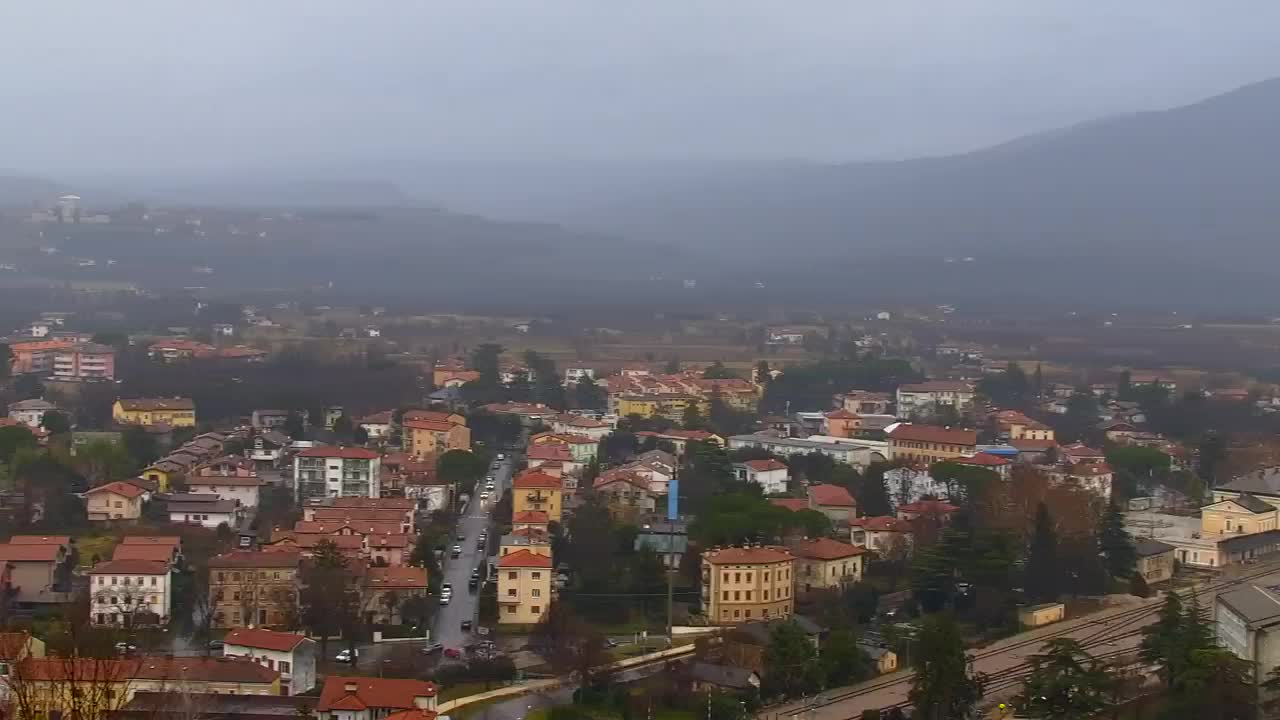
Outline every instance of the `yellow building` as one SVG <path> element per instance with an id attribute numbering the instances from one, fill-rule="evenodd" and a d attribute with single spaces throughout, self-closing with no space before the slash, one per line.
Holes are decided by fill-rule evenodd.
<path id="1" fill-rule="evenodd" d="M 702 555 L 701 591 L 703 611 L 710 623 L 723 625 L 791 616 L 793 608 L 793 595 L 795 558 L 788 550 L 777 547 L 732 547 L 706 551 Z"/>
<path id="2" fill-rule="evenodd" d="M 471 450 L 471 431 L 465 424 L 465 418 L 456 414 L 425 411 L 408 411 L 401 422 L 404 451 L 408 454 L 420 457 L 455 450 Z"/>
<path id="3" fill-rule="evenodd" d="M 499 624 L 535 624 L 540 621 L 551 599 L 552 558 L 548 555 L 543 555 L 527 549 L 520 549 L 502 556 L 497 560 Z"/>
<path id="4" fill-rule="evenodd" d="M 189 398 L 154 398 L 118 399 L 113 406 L 113 419 L 117 424 L 150 426 L 164 424 L 174 427 L 194 427 L 196 423 L 194 402 Z"/>
<path id="5" fill-rule="evenodd" d="M 709 413 L 709 405 L 707 401 L 691 395 L 679 394 L 656 394 L 652 395 L 622 395 L 616 398 L 617 414 L 621 417 L 636 415 L 647 418 L 660 417 L 676 422 L 681 422 L 688 407 L 695 406 L 704 417 Z"/>
<path id="6" fill-rule="evenodd" d="M 862 580 L 864 557 L 867 549 L 828 538 L 797 541 L 789 545 L 789 549 L 795 557 L 796 591 L 801 593 L 818 590 L 843 588 Z"/>
<path id="7" fill-rule="evenodd" d="M 899 423 L 887 433 L 889 447 L 889 461 L 903 461 L 911 463 L 930 463 L 972 456 L 976 450 L 977 435 L 975 431 L 947 428 L 936 426 Z"/>
<path id="8" fill-rule="evenodd" d="M 1277 508 L 1248 493 L 1243 493 L 1236 497 L 1211 504 L 1201 508 L 1201 532 L 1205 535 L 1219 533 L 1253 534 L 1277 529 Z"/>
<path id="9" fill-rule="evenodd" d="M 513 480 L 512 501 L 513 517 L 525 512 L 545 512 L 548 522 L 560 522 L 562 515 L 563 485 L 561 479 L 532 469 L 521 474 Z"/>

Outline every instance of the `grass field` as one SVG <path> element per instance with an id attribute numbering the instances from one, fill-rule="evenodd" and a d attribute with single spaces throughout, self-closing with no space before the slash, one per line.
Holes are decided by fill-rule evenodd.
<path id="1" fill-rule="evenodd" d="M 110 559 L 115 547 L 119 541 L 119 536 L 109 535 L 89 534 L 75 538 L 76 546 L 79 553 L 79 567 L 86 568 L 93 566 L 95 556 L 100 560 Z"/>

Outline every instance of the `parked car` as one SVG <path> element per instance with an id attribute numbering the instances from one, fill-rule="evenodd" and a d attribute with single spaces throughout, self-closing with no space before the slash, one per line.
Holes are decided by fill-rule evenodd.
<path id="1" fill-rule="evenodd" d="M 119 655 L 130 655 L 137 652 L 138 648 L 135 644 L 122 641 L 115 644 L 115 649 Z"/>
<path id="2" fill-rule="evenodd" d="M 446 606 L 450 603 L 451 599 L 451 594 L 442 594 L 439 601 L 439 606 Z"/>
<path id="3" fill-rule="evenodd" d="M 442 643 L 436 642 L 432 642 L 425 645 L 422 650 L 422 654 L 431 654 L 443 651 L 444 647 Z"/>
<path id="4" fill-rule="evenodd" d="M 470 619 L 461 621 L 460 627 L 461 631 L 466 632 L 470 632 L 473 625 L 472 621 Z"/>
<path id="5" fill-rule="evenodd" d="M 334 658 L 335 661 L 345 663 L 352 663 L 359 659 L 359 653 L 358 649 L 354 650 L 350 649 L 343 649 Z"/>
<path id="6" fill-rule="evenodd" d="M 469 590 L 475 591 L 478 587 L 478 582 L 479 582 L 477 577 L 471 577 L 468 583 Z"/>
<path id="7" fill-rule="evenodd" d="M 503 462 L 506 458 L 504 453 L 498 453 L 496 457 L 498 458 L 496 459 Z"/>
<path id="8" fill-rule="evenodd" d="M 211 640 L 207 645 L 208 649 L 213 650 L 220 650 L 224 649 L 225 645 L 224 641 L 218 640 Z"/>
<path id="9" fill-rule="evenodd" d="M 456 558 L 460 557 L 462 550 L 460 545 L 455 544 L 451 551 L 451 557 L 456 559 Z"/>
<path id="10" fill-rule="evenodd" d="M 451 594 L 453 590 L 451 583 L 445 583 L 442 584 L 441 591 L 444 594 Z"/>
<path id="11" fill-rule="evenodd" d="M 459 649 L 455 648 L 448 648 L 443 651 L 444 656 L 453 659 L 458 659 L 462 657 L 462 653 Z"/>

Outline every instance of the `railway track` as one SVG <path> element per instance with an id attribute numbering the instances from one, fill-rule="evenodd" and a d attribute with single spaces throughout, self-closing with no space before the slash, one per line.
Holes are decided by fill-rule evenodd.
<path id="1" fill-rule="evenodd" d="M 1081 629 L 1094 625 L 1099 626 L 1096 631 L 1078 641 L 1084 649 L 1100 647 L 1142 634 L 1142 621 L 1159 612 L 1160 603 L 1153 603 L 1117 612 L 1100 619 L 1082 623 L 1017 642 L 981 650 L 971 654 L 974 661 L 994 657 L 1032 646 L 1038 648 L 1050 640 L 1078 633 Z M 858 686 L 839 693 L 822 696 L 820 701 L 811 703 L 786 714 L 770 713 L 781 717 L 802 714 L 809 711 L 838 704 L 887 689 L 909 684 L 914 675 L 908 674 L 903 676 Z M 1178 591 L 1185 596 L 1214 596 L 1220 592 L 1260 577 L 1280 572 L 1280 561 L 1229 580 L 1220 580 Z M 987 692 L 1001 691 L 1019 683 L 1030 674 L 1031 661 L 1024 661 L 1015 665 L 987 674 L 988 682 L 997 684 L 988 687 Z M 1101 658 L 1119 657 L 1133 650 L 1118 650 L 1094 655 Z M 908 703 L 897 703 L 885 707 L 905 707 Z M 857 714 L 848 716 L 844 720 L 856 720 Z"/>

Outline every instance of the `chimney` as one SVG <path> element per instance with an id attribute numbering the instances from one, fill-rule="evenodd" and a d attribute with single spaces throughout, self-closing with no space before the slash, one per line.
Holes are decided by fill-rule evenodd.
<path id="1" fill-rule="evenodd" d="M 355 693 L 358 687 L 357 683 L 353 681 L 349 681 L 344 684 L 344 691 L 347 693 Z"/>

